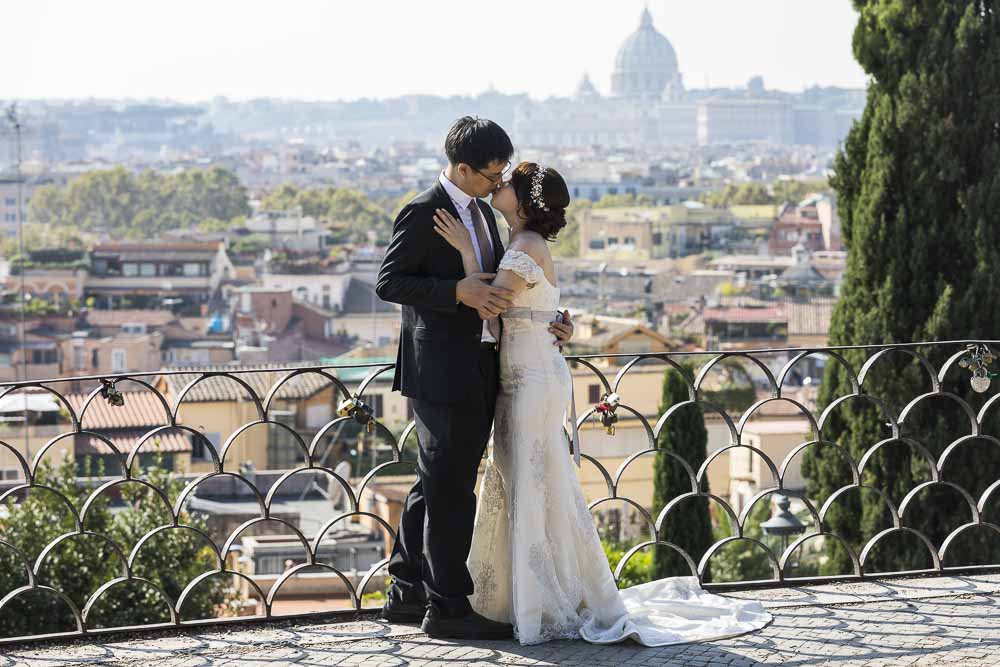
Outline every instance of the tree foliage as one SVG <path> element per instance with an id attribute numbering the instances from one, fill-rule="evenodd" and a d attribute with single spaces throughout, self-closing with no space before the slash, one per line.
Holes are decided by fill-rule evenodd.
<path id="1" fill-rule="evenodd" d="M 825 181 L 790 181 L 777 181 L 770 185 L 762 182 L 752 182 L 737 184 L 730 184 L 721 189 L 706 193 L 700 197 L 701 201 L 715 208 L 725 208 L 736 205 L 759 205 L 780 204 L 786 202 L 797 203 L 811 193 L 827 190 L 829 186 Z"/>
<path id="2" fill-rule="evenodd" d="M 579 256 L 580 221 L 584 212 L 592 207 L 592 202 L 586 199 L 574 199 L 569 205 L 566 210 L 567 225 L 560 231 L 552 247 L 552 255 L 559 257 L 575 257 Z"/>
<path id="3" fill-rule="evenodd" d="M 671 500 L 693 490 L 690 478 L 683 466 L 666 452 L 671 452 L 687 462 L 695 474 L 707 457 L 707 432 L 701 407 L 696 403 L 679 409 L 667 421 L 661 431 L 654 466 L 654 491 L 653 508 L 658 513 Z M 682 547 L 697 564 L 704 552 L 714 543 L 707 497 L 693 497 L 685 500 L 669 514 L 660 532 L 660 539 Z M 659 413 L 663 414 L 673 406 L 689 400 L 688 384 L 681 373 L 672 366 L 665 371 Z M 653 566 L 656 578 L 672 576 L 691 576 L 691 571 L 681 555 L 668 547 L 657 547 L 653 553 Z M 708 492 L 707 478 L 702 480 L 699 491 Z M 686 372 L 693 378 L 694 368 L 686 366 Z"/>
<path id="4" fill-rule="evenodd" d="M 599 200 L 593 204 L 594 208 L 645 207 L 653 206 L 654 202 L 652 198 L 647 195 L 621 194 L 606 194 Z"/>
<path id="5" fill-rule="evenodd" d="M 1000 203 L 1000 1 L 982 0 L 854 0 L 860 15 L 854 36 L 854 54 L 871 79 L 865 109 L 837 158 L 833 185 L 838 192 L 843 238 L 849 253 L 842 294 L 831 319 L 830 344 L 859 345 L 931 340 L 991 339 L 997 336 L 1000 293 L 995 288 L 995 274 L 1000 262 L 1000 229 L 995 219 Z M 918 483 L 932 479 L 929 465 L 905 444 L 897 442 L 879 451 L 866 465 L 862 482 L 884 491 L 896 506 Z M 832 411 L 823 439 L 840 443 L 857 462 L 867 449 L 889 435 L 886 417 L 870 402 L 854 399 Z M 909 400 L 930 390 L 928 375 L 912 357 L 897 352 L 882 360 L 866 379 L 864 391 L 878 397 L 895 416 Z M 853 492 L 834 505 L 827 516 L 828 528 L 847 539 L 855 551 L 892 523 L 885 502 L 874 492 Z M 957 492 L 937 485 L 916 498 L 904 517 L 904 525 L 919 529 L 939 548 L 949 533 L 970 520 L 969 507 Z M 969 420 L 950 402 L 938 399 L 915 410 L 907 418 L 902 434 L 923 443 L 936 459 L 948 443 L 969 432 Z M 977 496 L 1000 475 L 1000 456 L 988 442 L 971 441 L 953 451 L 941 476 Z M 810 497 L 820 502 L 851 480 L 848 469 L 833 446 L 809 449 L 803 463 Z M 902 533 L 874 551 L 867 571 L 929 567 L 931 560 L 922 543 Z M 946 565 L 996 562 L 997 541 L 984 530 L 966 532 L 950 549 Z M 829 363 L 820 396 L 822 406 L 852 391 L 852 381 L 840 363 Z M 957 369 L 945 380 L 943 389 L 959 394 L 977 410 L 985 397 L 971 394 L 968 373 Z M 831 549 L 823 573 L 849 572 L 849 561 L 843 549 Z M 923 348 L 936 366 L 956 349 Z M 857 370 L 865 357 L 853 350 L 845 355 Z M 989 435 L 1000 435 L 995 418 L 982 428 Z"/>
<path id="6" fill-rule="evenodd" d="M 217 167 L 184 171 L 174 175 L 165 175 L 151 170 L 134 174 L 122 167 L 88 172 L 71 180 L 66 187 L 42 186 L 35 191 L 29 205 L 29 217 L 32 222 L 87 231 L 103 230 L 118 237 L 146 238 L 170 229 L 194 227 L 206 219 L 226 220 L 250 214 L 246 191 L 233 172 Z"/>
<path id="7" fill-rule="evenodd" d="M 362 243 L 368 241 L 368 231 L 374 231 L 379 241 L 387 241 L 391 233 L 392 218 L 387 211 L 372 201 L 364 194 L 354 190 L 330 187 L 324 188 L 300 189 L 290 184 L 284 184 L 269 194 L 262 202 L 263 208 L 271 210 L 286 210 L 301 206 L 303 215 L 311 216 L 347 232 L 347 240 Z"/>
<path id="8" fill-rule="evenodd" d="M 762 547 L 747 540 L 737 540 L 722 547 L 715 553 L 710 563 L 715 582 L 754 581 L 773 579 L 774 574 L 769 557 Z M 781 557 L 779 540 L 765 536 L 760 525 L 771 517 L 770 496 L 757 502 L 751 510 L 747 518 L 744 535 L 768 544 L 775 556 Z M 715 536 L 716 541 L 735 535 L 733 523 L 726 511 L 718 511 L 718 525 Z"/>
<path id="9" fill-rule="evenodd" d="M 169 508 L 152 490 L 135 483 L 122 485 L 119 506 L 113 509 L 109 491 L 99 496 L 89 509 L 82 529 L 109 537 L 110 542 L 92 535 L 79 535 L 64 541 L 48 553 L 38 573 L 38 584 L 64 592 L 80 610 L 101 585 L 123 575 L 124 560 L 141 537 L 156 527 L 170 524 Z M 134 574 L 160 587 L 175 603 L 185 586 L 199 574 L 218 568 L 214 553 L 207 543 L 193 531 L 172 528 L 146 542 L 135 563 Z M 0 538 L 19 549 L 31 567 L 43 549 L 61 535 L 76 531 L 72 513 L 56 493 L 41 487 L 29 490 L 19 502 L 9 499 L 6 503 L 7 516 L 0 519 Z M 167 602 L 154 586 L 135 580 L 116 585 L 104 592 L 93 608 L 91 624 L 107 627 L 169 622 Z M 18 598 L 0 614 L 0 636 L 18 636 L 75 630 L 68 606 L 52 593 L 29 592 Z M 76 464 L 69 458 L 54 466 L 44 461 L 37 472 L 37 484 L 60 493 L 80 511 L 93 488 L 75 484 Z M 226 596 L 223 577 L 210 577 L 192 592 L 181 611 L 184 618 L 205 618 L 217 616 Z M 0 596 L 28 583 L 24 564 L 11 549 L 0 545 Z M 157 464 L 144 471 L 144 479 L 165 492 L 171 501 L 177 498 L 184 484 Z M 178 523 L 205 530 L 204 520 L 183 512 Z"/>

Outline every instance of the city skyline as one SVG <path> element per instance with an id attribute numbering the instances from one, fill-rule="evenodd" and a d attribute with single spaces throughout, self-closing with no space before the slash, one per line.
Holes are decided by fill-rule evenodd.
<path id="1" fill-rule="evenodd" d="M 235 101 L 263 97 L 311 100 L 341 100 L 396 97 L 410 94 L 475 95 L 491 88 L 503 93 L 526 93 L 537 99 L 571 94 L 585 71 L 603 94 L 610 93 L 610 76 L 618 46 L 636 28 L 642 8 L 648 5 L 657 27 L 673 44 L 687 88 L 740 87 L 754 75 L 762 75 L 768 88 L 795 91 L 814 85 L 864 88 L 865 76 L 851 54 L 851 35 L 857 17 L 850 5 L 809 0 L 760 0 L 752 4 L 723 0 L 695 3 L 629 1 L 572 12 L 571 2 L 535 3 L 513 0 L 502 7 L 444 1 L 428 6 L 384 1 L 351 6 L 285 2 L 280 13 L 270 13 L 262 2 L 244 4 L 236 15 L 231 8 L 182 0 L 167 13 L 152 15 L 143 7 L 110 0 L 100 3 L 101 11 L 60 1 L 15 5 L 7 10 L 21 29 L 0 42 L 0 56 L 7 62 L 22 62 L 21 75 L 0 83 L 0 98 L 31 99 L 101 98 L 168 99 L 193 103 L 222 95 Z M 439 26 L 438 34 L 425 35 L 427 25 Z M 505 35 L 483 45 L 481 36 Z M 345 28 L 363 24 L 365 31 Z"/>

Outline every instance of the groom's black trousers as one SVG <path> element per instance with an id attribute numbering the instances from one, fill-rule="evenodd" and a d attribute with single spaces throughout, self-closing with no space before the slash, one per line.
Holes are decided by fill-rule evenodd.
<path id="1" fill-rule="evenodd" d="M 499 382 L 498 356 L 494 347 L 483 345 L 477 369 L 468 370 L 482 374 L 481 390 L 473 392 L 458 404 L 419 400 L 412 402 L 419 444 L 417 480 L 406 498 L 388 571 L 394 578 L 399 595 L 406 601 L 422 601 L 425 597 L 447 615 L 465 615 L 471 608 L 467 598 L 473 593 L 473 583 L 466 564 L 471 545 L 476 506 L 475 488 L 479 466 L 491 431 Z"/>

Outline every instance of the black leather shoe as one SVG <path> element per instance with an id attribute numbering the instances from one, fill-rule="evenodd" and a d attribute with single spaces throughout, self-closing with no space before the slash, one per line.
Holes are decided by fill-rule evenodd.
<path id="1" fill-rule="evenodd" d="M 422 600 L 411 600 L 405 601 L 397 594 L 396 589 L 392 588 L 382 609 L 381 618 L 389 622 L 408 624 L 420 624 L 425 616 L 427 609 L 426 603 Z"/>
<path id="2" fill-rule="evenodd" d="M 513 637 L 513 628 L 512 624 L 497 622 L 486 618 L 472 611 L 461 617 L 450 617 L 444 615 L 432 605 L 429 605 L 421 626 L 422 631 L 432 638 L 442 638 L 494 640 L 509 639 Z"/>

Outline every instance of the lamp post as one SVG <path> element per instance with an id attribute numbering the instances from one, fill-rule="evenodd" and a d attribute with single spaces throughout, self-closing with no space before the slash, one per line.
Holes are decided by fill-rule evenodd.
<path id="1" fill-rule="evenodd" d="M 775 494 L 776 503 L 778 507 L 778 511 L 772 515 L 770 519 L 761 524 L 761 528 L 766 535 L 780 537 L 782 545 L 782 555 L 787 549 L 789 536 L 803 534 L 806 527 L 794 514 L 789 511 L 790 503 L 789 498 L 782 494 Z"/>
<path id="2" fill-rule="evenodd" d="M 17 221 L 18 251 L 20 259 L 19 293 L 21 372 L 21 380 L 28 380 L 28 365 L 26 341 L 26 299 L 25 276 L 27 268 L 27 260 L 24 242 L 23 223 L 23 188 L 22 159 L 22 125 L 16 103 L 12 103 L 6 111 L 6 119 L 10 125 L 15 135 L 15 177 L 17 185 Z M 24 400 L 24 454 L 27 458 L 29 452 L 29 419 L 27 389 L 22 389 Z"/>
<path id="3" fill-rule="evenodd" d="M 16 103 L 12 103 L 6 110 L 6 119 L 14 133 L 15 139 L 15 178 L 17 186 L 17 208 L 18 252 L 21 260 L 20 273 L 20 331 L 22 380 L 27 380 L 28 376 L 26 349 L 26 312 L 25 286 L 26 260 L 23 229 L 23 212 L 22 139 L 22 125 Z"/>

